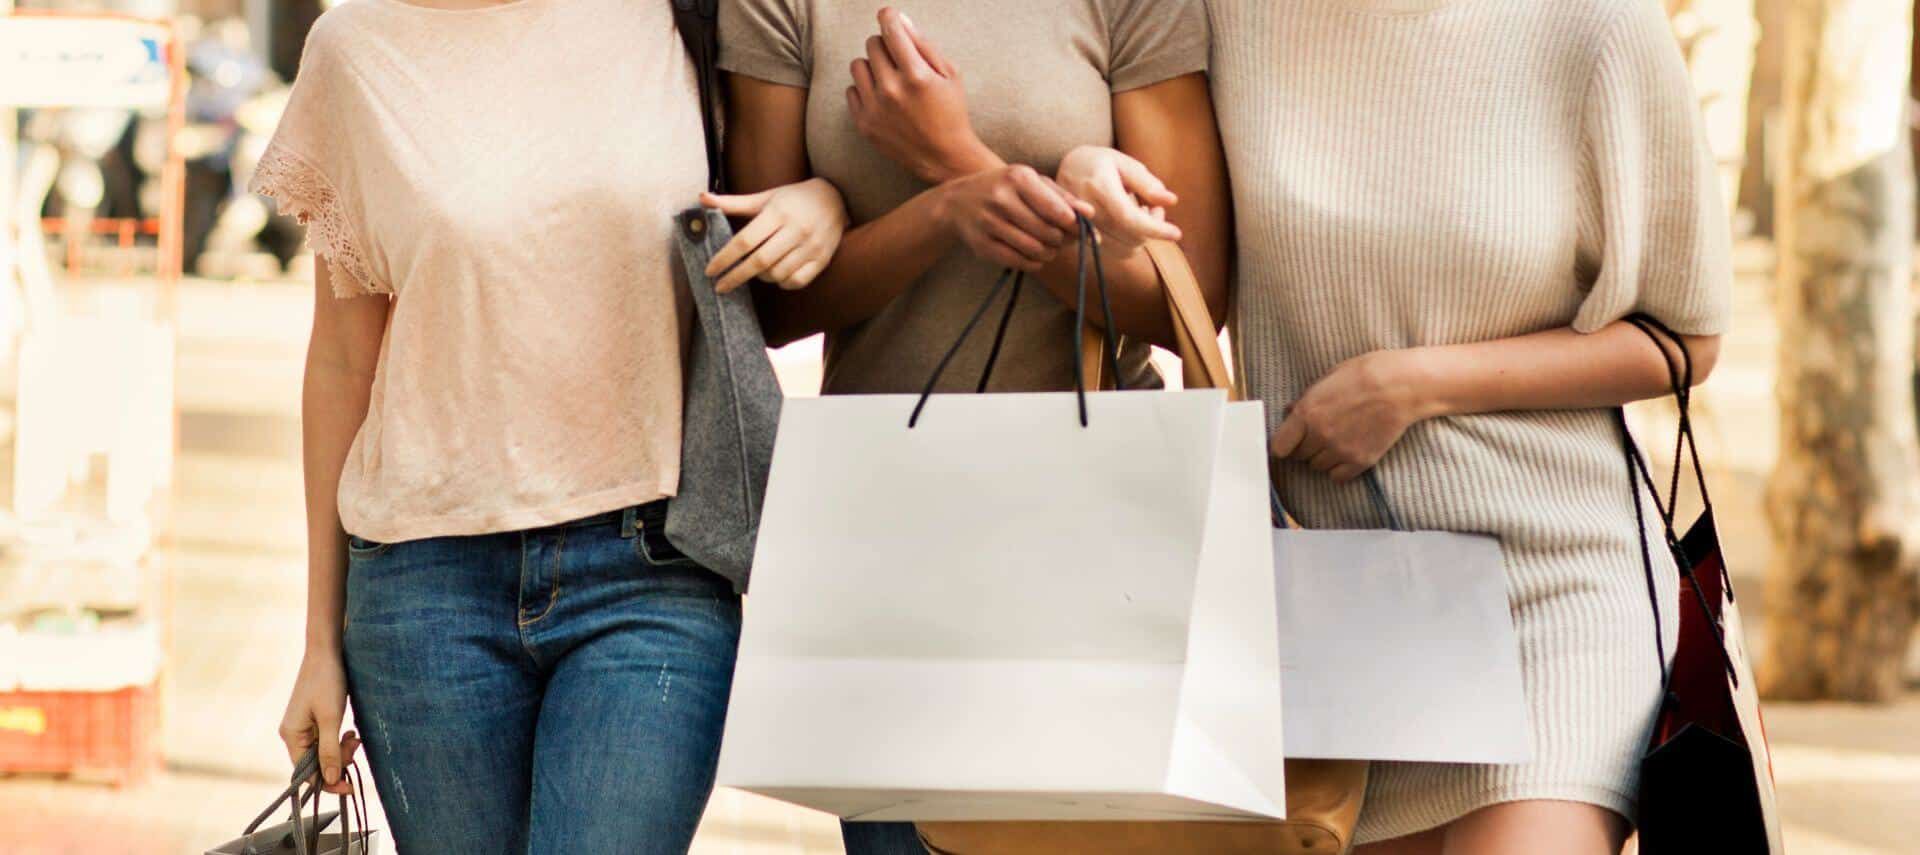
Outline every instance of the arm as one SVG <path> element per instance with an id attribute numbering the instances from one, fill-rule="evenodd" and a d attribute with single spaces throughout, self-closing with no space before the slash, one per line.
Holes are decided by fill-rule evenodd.
<path id="1" fill-rule="evenodd" d="M 341 646 L 347 567 L 345 536 L 337 512 L 337 489 L 349 448 L 367 413 L 373 376 L 390 309 L 390 299 L 380 295 L 340 299 L 333 296 L 328 262 L 315 260 L 315 308 L 302 392 L 303 457 L 308 528 L 308 586 L 305 653 L 279 733 L 295 760 L 310 746 L 319 745 L 323 778 L 330 792 L 346 792 L 349 785 L 340 775 L 344 762 L 350 761 L 358 740 L 351 734 L 338 739 L 346 698 Z"/>
<path id="2" fill-rule="evenodd" d="M 756 296 L 769 344 L 780 345 L 817 332 L 842 328 L 872 316 L 952 248 L 952 238 L 933 225 L 931 195 L 924 193 L 886 215 L 853 228 L 844 235 L 834 258 L 804 291 L 783 292 L 757 288 Z M 732 186 L 749 193 L 811 178 L 804 137 L 807 90 L 730 74 L 729 85 L 727 164 Z M 849 276 L 856 269 L 873 275 Z"/>
<path id="3" fill-rule="evenodd" d="M 1005 167 L 928 189 L 892 210 L 845 233 L 833 258 L 804 291 L 756 290 L 756 299 L 769 342 L 776 345 L 855 324 L 874 316 L 955 247 L 964 243 L 1009 265 L 1033 270 L 1059 246 L 1074 212 L 1050 182 L 1025 167 Z M 808 179 L 811 173 L 803 137 L 808 90 L 731 75 L 729 108 L 728 169 L 733 185 L 747 192 Z"/>
<path id="4" fill-rule="evenodd" d="M 1567 327 L 1486 342 L 1372 352 L 1346 361 L 1308 389 L 1290 409 L 1271 441 L 1273 455 L 1307 463 L 1340 481 L 1351 480 L 1376 464 L 1413 424 L 1430 418 L 1502 411 L 1614 407 L 1672 392 L 1668 362 L 1641 331 L 1621 320 L 1586 335 Z M 1704 382 L 1718 361 L 1719 336 L 1682 336 L 1692 360 L 1692 382 Z M 1676 365 L 1683 364 L 1678 349 L 1663 341 Z"/>
<path id="5" fill-rule="evenodd" d="M 1084 210 L 1102 230 L 1102 260 L 1118 326 L 1125 332 L 1171 347 L 1174 335 L 1158 276 L 1138 244 L 1147 239 L 1178 240 L 1190 259 L 1215 321 L 1225 320 L 1231 215 L 1224 158 L 1205 76 L 1192 74 L 1115 95 L 1112 102 L 1116 151 L 1099 147 L 1078 148 L 1063 160 L 1057 178 L 1066 191 L 1085 201 Z M 881 34 L 869 40 L 867 59 L 856 61 L 848 101 L 861 132 L 878 149 L 927 181 L 944 182 L 1004 166 L 1004 161 L 977 138 L 968 120 L 960 71 L 900 13 L 890 9 L 879 13 Z M 1040 280 L 1062 301 L 1072 306 L 1077 296 L 1077 252 L 1058 253 L 1038 271 Z"/>

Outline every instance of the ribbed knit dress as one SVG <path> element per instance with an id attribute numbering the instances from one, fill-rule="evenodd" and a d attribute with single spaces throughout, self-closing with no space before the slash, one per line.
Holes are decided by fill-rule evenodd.
<path id="1" fill-rule="evenodd" d="M 1590 333 L 1633 312 L 1650 313 L 1684 334 L 1720 334 L 1727 323 L 1731 274 L 1726 219 L 1683 60 L 1656 0 L 1210 0 L 1213 87 L 1234 189 L 1238 245 L 1236 301 L 1230 325 L 1244 379 L 1276 426 L 1288 402 L 1342 361 L 1371 351 L 1490 340 L 1564 327 Z M 1482 414 L 1429 420 L 1412 427 L 1377 470 L 1398 511 L 1417 528 L 1492 533 L 1502 541 L 1531 715 L 1533 760 L 1520 766 L 1375 763 L 1358 837 L 1372 842 L 1426 830 L 1491 804 L 1528 799 L 1578 800 L 1634 817 L 1638 759 L 1646 743 L 1659 692 L 1654 630 L 1620 438 L 1606 409 Z M 1283 472 L 1282 498 L 1311 527 L 1377 527 L 1363 491 L 1293 464 Z M 1670 652 L 1676 601 L 1675 570 L 1655 535 L 1655 570 Z"/>

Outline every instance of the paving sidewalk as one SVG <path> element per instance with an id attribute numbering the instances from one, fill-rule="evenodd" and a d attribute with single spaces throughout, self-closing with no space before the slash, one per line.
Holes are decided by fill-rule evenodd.
<path id="1" fill-rule="evenodd" d="M 198 282 L 183 290 L 179 364 L 182 446 L 162 560 L 170 573 L 173 627 L 164 692 L 167 771 L 143 787 L 126 790 L 40 778 L 0 778 L 0 855 L 121 853 L 198 855 L 211 843 L 232 836 L 277 788 L 286 761 L 273 734 L 297 660 L 305 586 L 297 419 L 300 368 L 311 298 L 303 286 Z M 1790 839 L 1795 855 L 1920 853 L 1920 693 L 1896 705 L 1873 707 L 1769 704 L 1767 714 Z M 1757 575 L 1765 565 L 1767 534 L 1758 514 L 1758 495 L 1774 444 L 1772 388 L 1773 335 L 1763 286 L 1749 277 L 1740 289 L 1738 320 L 1716 379 L 1699 398 L 1717 499 L 1747 609 L 1756 610 L 1765 594 Z M 733 791 L 721 791 L 713 802 L 694 852 L 782 855 L 840 852 L 832 818 Z M 802 346 L 781 358 L 786 378 L 802 387 L 817 382 L 817 347 Z"/>

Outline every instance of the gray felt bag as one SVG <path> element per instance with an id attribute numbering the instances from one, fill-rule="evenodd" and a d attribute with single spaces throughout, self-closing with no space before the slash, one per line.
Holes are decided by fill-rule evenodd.
<path id="1" fill-rule="evenodd" d="M 676 220 L 677 241 L 692 293 L 696 316 L 687 363 L 680 488 L 669 504 L 665 534 L 681 552 L 732 581 L 738 591 L 745 591 L 752 562 L 782 397 L 748 287 L 720 296 L 704 272 L 709 259 L 731 238 L 731 229 L 723 214 L 706 208 L 684 211 Z"/>

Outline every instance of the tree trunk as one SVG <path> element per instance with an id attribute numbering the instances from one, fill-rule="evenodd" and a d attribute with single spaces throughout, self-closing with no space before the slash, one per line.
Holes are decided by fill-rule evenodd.
<path id="1" fill-rule="evenodd" d="M 1777 540 L 1767 599 L 1769 649 L 1760 678 L 1762 691 L 1775 698 L 1881 701 L 1899 692 L 1904 659 L 1920 608 L 1920 451 L 1916 446 L 1911 372 L 1915 361 L 1911 281 L 1914 232 L 1914 169 L 1904 116 L 1914 0 L 1787 0 L 1783 112 L 1785 120 L 1783 171 L 1777 189 L 1780 444 L 1778 464 L 1767 491 L 1768 514 Z"/>
<path id="2" fill-rule="evenodd" d="M 1736 209 L 1741 186 L 1741 179 L 1747 155 L 1748 97 L 1751 88 L 1758 36 L 1754 0 L 1667 0 L 1667 8 L 1674 32 L 1682 48 L 1702 112 L 1707 139 L 1719 169 L 1724 200 L 1731 215 Z"/>

